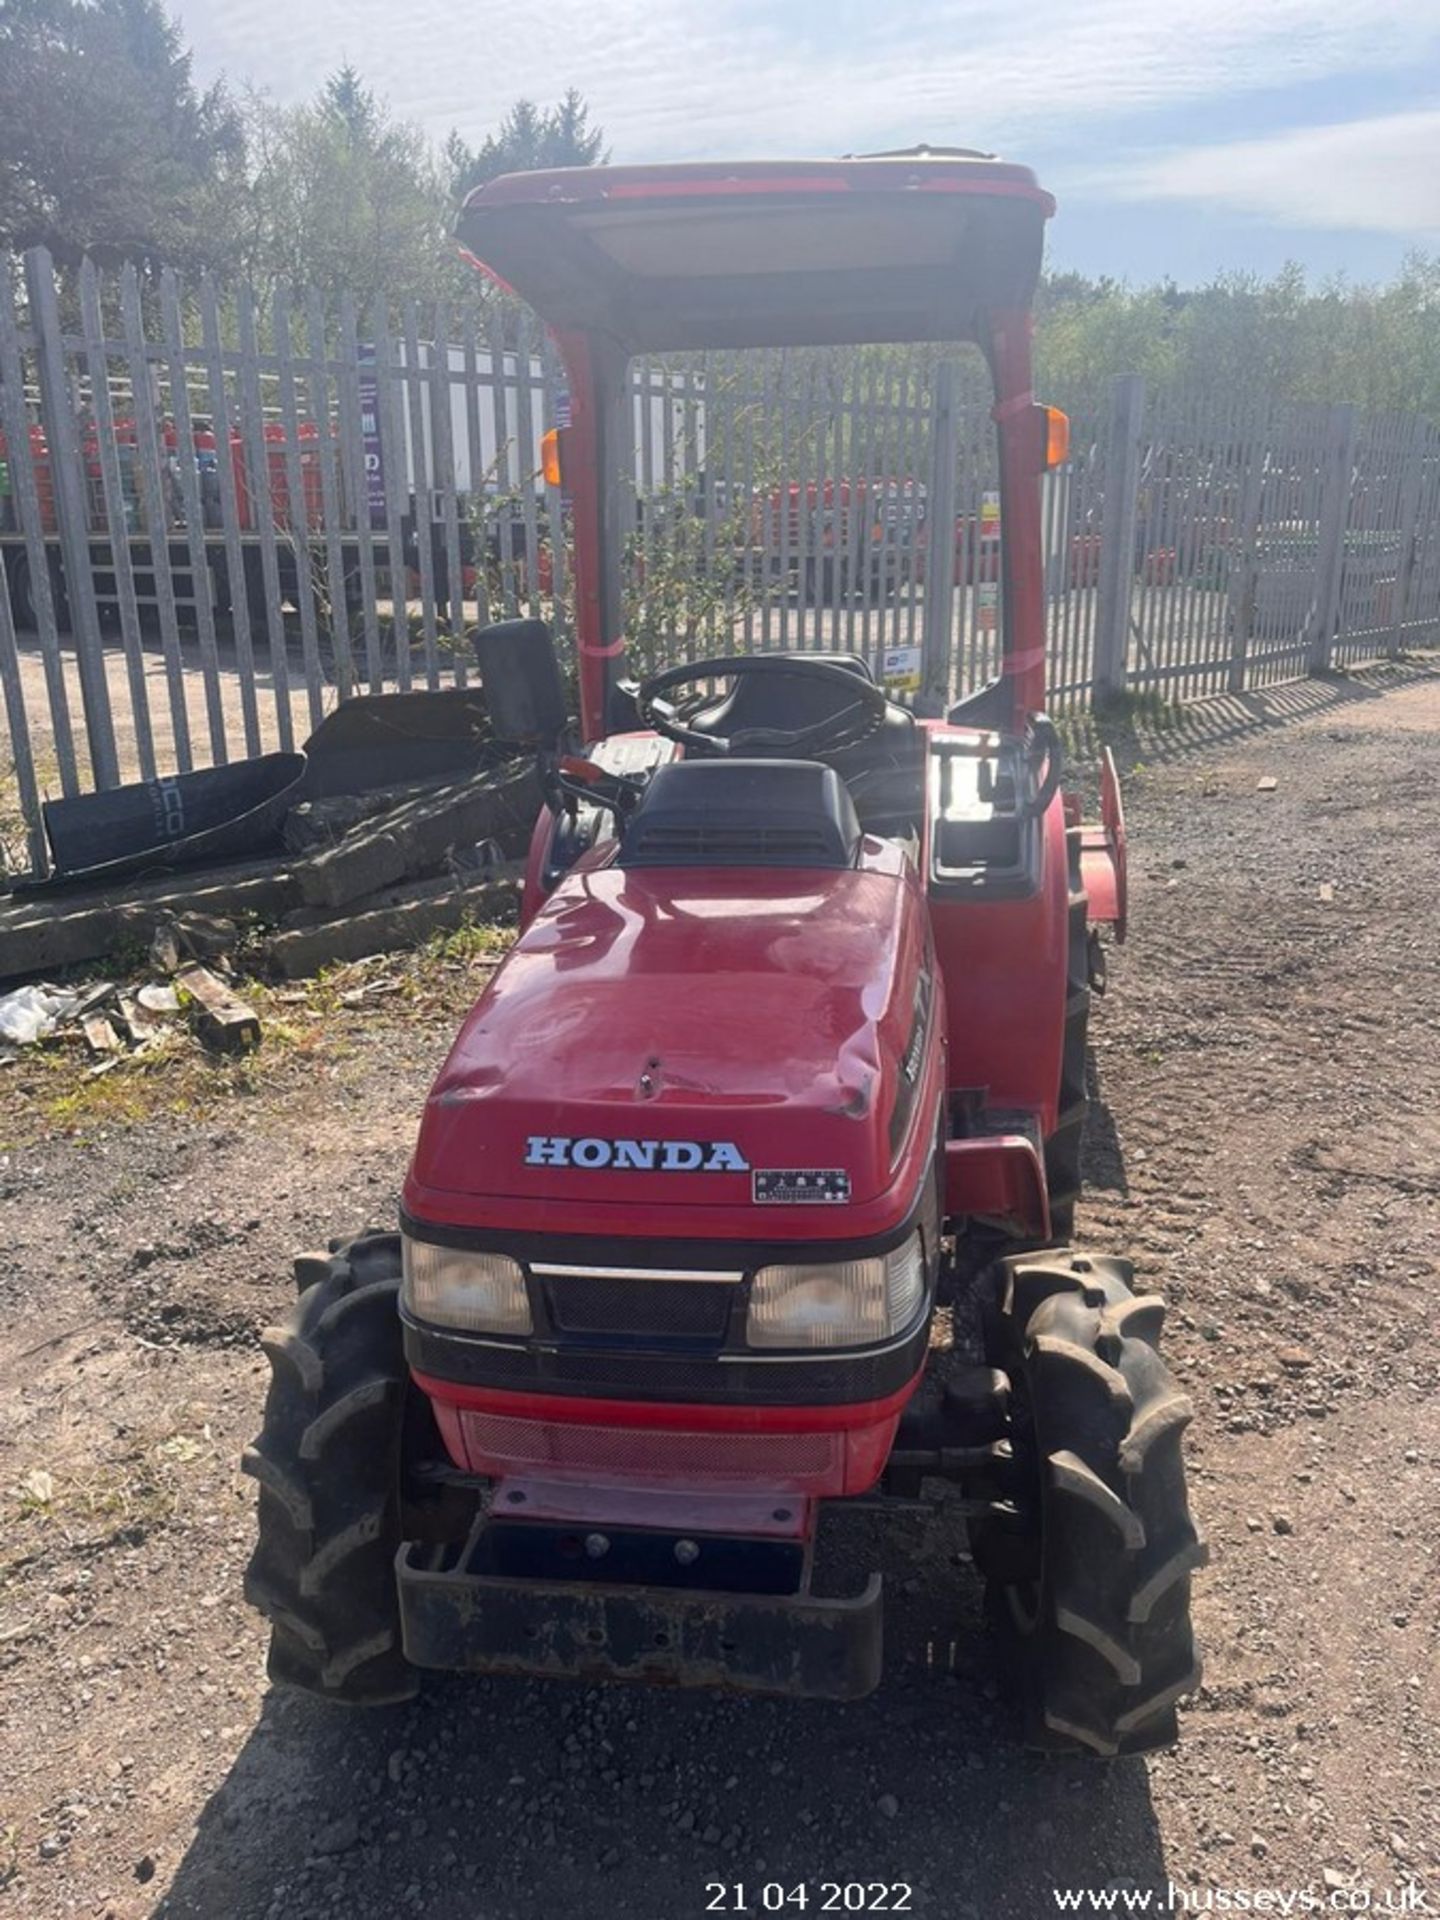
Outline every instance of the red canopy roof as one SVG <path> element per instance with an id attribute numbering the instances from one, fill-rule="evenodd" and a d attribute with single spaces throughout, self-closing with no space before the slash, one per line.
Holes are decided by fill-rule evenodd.
<path id="1" fill-rule="evenodd" d="M 1038 278 L 1044 223 L 1055 205 L 1027 168 L 978 157 L 923 153 L 852 160 L 576 169 L 508 175 L 472 192 L 459 219 L 463 247 L 556 327 L 608 334 L 629 353 L 687 348 L 978 338 L 986 310 L 1028 308 Z"/>

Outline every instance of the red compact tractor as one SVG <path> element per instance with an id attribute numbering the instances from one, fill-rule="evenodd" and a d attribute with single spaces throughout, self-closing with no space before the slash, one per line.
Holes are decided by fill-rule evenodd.
<path id="1" fill-rule="evenodd" d="M 272 1624 L 271 1675 L 341 1703 L 407 1698 L 425 1668 L 644 1680 L 840 1698 L 864 1695 L 881 1677 L 881 1579 L 836 1583 L 815 1540 L 850 1508 L 913 1510 L 928 1481 L 963 1514 L 996 1629 L 1013 1653 L 1029 1739 L 1110 1756 L 1168 1743 L 1198 1671 L 1188 1599 L 1204 1550 L 1187 1510 L 1180 1441 L 1191 1410 L 1159 1355 L 1163 1302 L 1133 1291 L 1130 1264 L 1069 1246 L 1085 1110 L 1087 1013 L 1100 966 L 1097 924 L 1125 928 L 1125 834 L 1112 767 L 1094 829 L 1061 790 L 1061 743 L 1046 717 L 1039 481 L 1065 423 L 1031 398 L 1029 313 L 1051 201 L 1027 170 L 978 157 L 922 154 L 839 162 L 568 171 L 511 176 L 476 191 L 461 217 L 465 249 L 536 308 L 555 333 L 571 386 L 559 453 L 576 533 L 579 731 L 545 625 L 513 620 L 476 638 L 495 733 L 534 746 L 551 801 L 535 827 L 519 937 L 462 1029 L 424 1107 L 397 1232 L 368 1232 L 298 1261 L 299 1301 L 264 1343 L 274 1368 L 263 1429 L 244 1464 L 259 1483 L 259 1536 L 246 1591 Z M 702 348 L 940 340 L 977 342 L 993 372 L 1003 506 L 1004 672 L 935 720 L 890 703 L 858 658 L 795 653 L 709 657 L 627 684 L 619 620 L 632 356 Z"/>

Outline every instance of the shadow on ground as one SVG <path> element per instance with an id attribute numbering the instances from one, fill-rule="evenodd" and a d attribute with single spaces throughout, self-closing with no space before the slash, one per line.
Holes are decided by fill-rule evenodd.
<path id="1" fill-rule="evenodd" d="M 1095 1049 L 1088 1048 L 1086 1060 L 1087 1101 L 1082 1150 L 1082 1170 L 1083 1188 L 1088 1193 L 1106 1192 L 1128 1197 L 1130 1188 L 1124 1154 L 1114 1113 L 1106 1098 L 1101 1071 Z"/>
<path id="2" fill-rule="evenodd" d="M 351 1720 L 311 1701 L 274 1693 L 229 1775 L 204 1809 L 192 1844 L 152 1920 L 342 1913 L 348 1918 L 430 1912 L 501 1919 L 558 1914 L 656 1919 L 739 1909 L 734 1888 L 744 1886 L 748 1911 L 763 1912 L 762 1886 L 808 1887 L 810 1911 L 822 1911 L 824 1882 L 908 1885 L 912 1913 L 1026 1920 L 1055 1911 L 1053 1888 L 1165 1885 L 1164 1863 L 1143 1760 L 1104 1763 L 1023 1753 L 988 1679 L 991 1649 L 974 1615 L 969 1572 L 950 1574 L 966 1600 L 953 1672 L 926 1672 L 915 1633 L 923 1597 L 892 1594 L 901 1645 L 889 1652 L 889 1677 L 878 1695 L 851 1706 L 439 1677 L 416 1705 Z"/>
<path id="3" fill-rule="evenodd" d="M 1102 742 L 1110 746 L 1122 773 L 1141 762 L 1164 763 L 1223 747 L 1329 713 L 1343 714 L 1409 686 L 1440 678 L 1440 662 L 1432 655 L 1364 663 L 1352 672 L 1336 671 L 1251 691 L 1221 695 L 1152 711 L 1143 700 L 1123 702 L 1094 716 L 1075 716 L 1081 756 Z"/>

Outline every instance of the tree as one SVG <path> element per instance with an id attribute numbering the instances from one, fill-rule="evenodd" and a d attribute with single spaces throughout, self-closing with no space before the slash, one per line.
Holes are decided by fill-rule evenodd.
<path id="1" fill-rule="evenodd" d="M 1037 384 L 1046 397 L 1082 416 L 1104 402 L 1115 376 L 1136 372 L 1163 386 L 1175 377 L 1177 319 L 1162 289 L 1135 290 L 1107 279 L 1093 282 L 1073 272 L 1045 280 L 1036 303 Z"/>
<path id="2" fill-rule="evenodd" d="M 1037 303 L 1037 370 L 1046 397 L 1086 412 L 1102 404 L 1114 375 L 1136 371 L 1158 386 L 1175 385 L 1211 392 L 1241 406 L 1277 401 L 1354 404 L 1371 411 L 1421 412 L 1440 418 L 1440 259 L 1414 253 L 1391 285 L 1376 288 L 1336 279 L 1314 288 L 1293 262 L 1270 278 L 1227 273 L 1196 289 L 1180 289 L 1169 283 L 1142 289 L 1068 273 L 1047 278 Z"/>
<path id="3" fill-rule="evenodd" d="M 348 292 L 363 312 L 379 296 L 428 299 L 461 286 L 444 184 L 421 130 L 394 118 L 347 64 L 329 77 L 313 102 L 287 109 L 259 97 L 250 104 L 250 140 L 253 170 L 249 215 L 239 263 L 245 275 L 262 283 L 281 278 L 316 289 L 331 301 Z"/>
<path id="4" fill-rule="evenodd" d="M 225 258 L 233 212 L 243 188 L 244 134 L 241 119 L 222 82 L 199 92 L 178 28 L 157 0 L 0 0 L 0 245 L 15 249 L 46 245 L 62 264 L 72 265 L 87 251 L 104 263 L 215 265 Z"/>
<path id="5" fill-rule="evenodd" d="M 353 66 L 347 62 L 325 81 L 318 102 L 320 110 L 354 139 L 374 138 L 383 117 L 372 90 L 365 86 Z"/>
<path id="6" fill-rule="evenodd" d="M 556 106 L 543 111 L 526 98 L 516 102 L 495 133 L 487 136 L 477 148 L 471 149 L 457 131 L 451 131 L 443 152 L 452 197 L 457 203 L 476 187 L 505 173 L 525 170 L 592 166 L 609 160 L 602 129 L 590 126 L 589 109 L 578 90 L 571 87 Z"/>

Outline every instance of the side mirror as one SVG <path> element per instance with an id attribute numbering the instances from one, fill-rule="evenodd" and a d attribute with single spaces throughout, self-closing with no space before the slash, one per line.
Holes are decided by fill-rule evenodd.
<path id="1" fill-rule="evenodd" d="M 553 747 L 568 725 L 566 690 L 549 626 L 540 619 L 517 619 L 490 624 L 474 633 L 473 645 L 492 726 L 498 739 L 519 745 Z"/>

